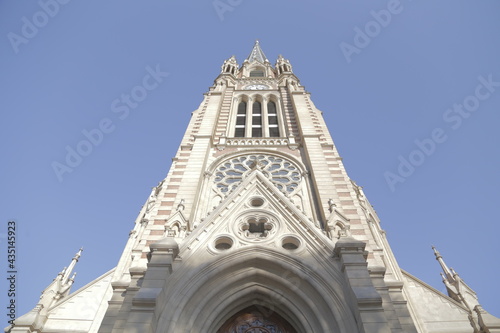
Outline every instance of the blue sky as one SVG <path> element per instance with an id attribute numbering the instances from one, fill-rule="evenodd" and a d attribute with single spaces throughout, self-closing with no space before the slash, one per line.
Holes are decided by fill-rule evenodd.
<path id="1" fill-rule="evenodd" d="M 74 291 L 115 266 L 136 218 L 152 187 L 165 177 L 191 115 L 219 72 L 222 61 L 234 54 L 241 65 L 257 38 L 272 64 L 280 53 L 290 60 L 296 73 L 325 118 L 350 177 L 359 184 L 378 213 L 400 266 L 439 290 L 445 291 L 430 245 L 435 245 L 447 261 L 477 293 L 483 308 L 500 317 L 498 239 L 500 231 L 498 213 L 500 115 L 500 22 L 498 1 L 282 1 L 243 0 L 169 1 L 109 1 L 43 0 L 39 1 L 0 1 L 0 115 L 1 234 L 3 245 L 9 219 L 17 222 L 18 315 L 27 312 L 35 305 L 41 292 L 71 259 L 81 245 L 85 249 L 78 265 Z M 88 155 L 72 161 L 71 171 L 55 173 L 53 165 L 64 164 L 70 150 L 82 149 Z M 124 94 L 141 93 L 141 101 L 124 109 Z M 102 133 L 90 147 L 82 143 L 98 127 Z M 144 76 L 156 71 L 157 80 L 144 87 Z M 6 291 L 0 290 L 2 305 L 7 303 Z"/>

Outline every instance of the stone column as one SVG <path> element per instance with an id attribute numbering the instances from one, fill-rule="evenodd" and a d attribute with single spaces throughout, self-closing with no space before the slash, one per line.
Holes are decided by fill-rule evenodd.
<path id="1" fill-rule="evenodd" d="M 126 324 L 120 332 L 127 333 L 134 333 L 138 332 L 149 333 L 153 332 L 157 322 L 156 312 L 160 312 L 162 308 L 161 303 L 165 301 L 161 299 L 161 294 L 172 271 L 172 264 L 179 251 L 178 245 L 174 239 L 172 234 L 157 242 L 150 245 L 151 253 L 149 258 L 148 267 L 146 271 L 140 288 L 133 297 L 131 310 L 128 317 Z"/>
<path id="2" fill-rule="evenodd" d="M 392 332 L 382 305 L 382 298 L 376 290 L 369 273 L 367 266 L 365 247 L 365 243 L 350 237 L 343 237 L 335 244 L 334 255 L 340 260 L 342 272 L 344 273 L 346 281 L 352 292 L 350 299 L 346 298 L 350 306 L 359 317 L 360 322 L 359 324 L 360 332 L 368 332 L 387 333 Z"/>

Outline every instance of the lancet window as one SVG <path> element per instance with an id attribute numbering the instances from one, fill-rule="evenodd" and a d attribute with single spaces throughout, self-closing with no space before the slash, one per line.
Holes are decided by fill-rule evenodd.
<path id="1" fill-rule="evenodd" d="M 245 101 L 239 102 L 236 118 L 235 133 L 234 137 L 244 137 L 245 135 L 246 120 L 247 104 Z"/>
<path id="2" fill-rule="evenodd" d="M 274 101 L 270 101 L 267 105 L 268 124 L 269 128 L 269 136 L 272 137 L 279 137 L 278 115 L 277 112 L 276 105 Z"/>
<path id="3" fill-rule="evenodd" d="M 259 99 L 255 99 L 252 101 L 247 102 L 244 100 L 238 102 L 234 130 L 234 137 L 251 137 L 255 138 L 268 137 L 280 137 L 280 128 L 277 104 L 274 100 L 267 101 L 267 103 Z"/>
<path id="4" fill-rule="evenodd" d="M 255 101 L 252 106 L 252 137 L 262 137 L 262 105 L 259 101 Z"/>

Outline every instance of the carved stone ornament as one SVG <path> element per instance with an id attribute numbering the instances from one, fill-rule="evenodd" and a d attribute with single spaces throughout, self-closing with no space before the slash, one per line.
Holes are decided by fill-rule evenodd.
<path id="1" fill-rule="evenodd" d="M 277 219 L 273 217 L 262 213 L 258 212 L 253 214 L 248 214 L 242 217 L 235 223 L 233 228 L 235 233 L 241 240 L 253 242 L 261 242 L 271 240 L 278 232 L 279 234 L 280 224 Z"/>

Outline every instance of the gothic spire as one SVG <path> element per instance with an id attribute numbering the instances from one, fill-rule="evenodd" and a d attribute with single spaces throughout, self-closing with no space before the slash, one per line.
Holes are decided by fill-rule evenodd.
<path id="1" fill-rule="evenodd" d="M 471 324 L 473 321 L 475 326 L 475 320 L 472 316 L 472 312 L 475 306 L 480 304 L 479 303 L 476 293 L 460 278 L 459 274 L 454 271 L 453 268 L 448 268 L 443 259 L 439 251 L 432 245 L 436 259 L 442 267 L 444 274 L 442 272 L 441 274 L 443 282 L 445 285 L 449 296 L 455 300 L 461 303 L 469 309 Z"/>
<path id="2" fill-rule="evenodd" d="M 62 283 L 64 286 L 68 281 L 72 272 L 72 271 L 79 259 L 83 250 L 83 248 L 80 248 L 79 250 L 72 259 L 72 261 L 67 269 L 66 268 L 63 274 Z"/>
<path id="3" fill-rule="evenodd" d="M 288 73 L 292 73 L 292 67 L 289 60 L 284 58 L 280 53 L 276 62 L 275 67 L 278 72 L 278 74 Z"/>
<path id="4" fill-rule="evenodd" d="M 453 279 L 453 275 L 450 270 L 447 266 L 442 257 L 439 251 L 433 246 L 432 246 L 436 259 L 439 263 L 443 270 L 447 279 Z"/>
<path id="5" fill-rule="evenodd" d="M 247 58 L 248 61 L 251 62 L 257 61 L 263 64 L 266 62 L 269 62 L 265 55 L 260 47 L 259 41 L 257 39 L 252 50 L 250 54 Z"/>

